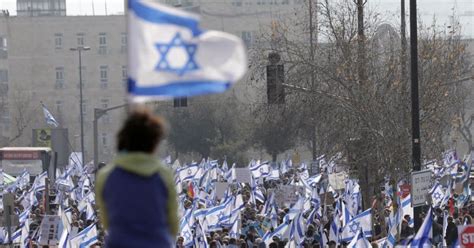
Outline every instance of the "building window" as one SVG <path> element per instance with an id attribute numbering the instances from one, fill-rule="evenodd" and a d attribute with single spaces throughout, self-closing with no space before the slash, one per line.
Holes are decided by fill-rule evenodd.
<path id="1" fill-rule="evenodd" d="M 63 110 L 63 101 L 59 100 L 57 100 L 56 103 L 56 111 L 60 116 Z"/>
<path id="2" fill-rule="evenodd" d="M 107 88 L 108 80 L 108 66 L 100 66 L 100 85 L 102 89 Z"/>
<path id="3" fill-rule="evenodd" d="M 84 46 L 84 35 L 85 37 L 84 33 L 78 33 L 77 36 L 77 45 L 80 46 Z"/>
<path id="4" fill-rule="evenodd" d="M 59 33 L 57 33 L 53 36 L 55 36 L 55 49 L 62 49 L 63 44 L 62 43 L 63 34 Z"/>
<path id="5" fill-rule="evenodd" d="M 103 55 L 107 54 L 107 38 L 106 33 L 100 33 L 99 36 L 99 54 L 101 54 Z"/>
<path id="6" fill-rule="evenodd" d="M 252 43 L 252 33 L 248 31 L 242 31 L 242 39 L 247 47 L 247 48 L 251 47 Z"/>
<path id="7" fill-rule="evenodd" d="M 0 69 L 0 83 L 7 83 L 8 81 L 8 70 L 4 69 Z"/>
<path id="8" fill-rule="evenodd" d="M 85 119 L 87 115 L 87 101 L 88 100 L 84 99 L 82 101 L 82 115 L 83 119 Z"/>
<path id="9" fill-rule="evenodd" d="M 56 67 L 55 72 L 55 76 L 56 80 L 55 87 L 56 89 L 60 89 L 64 88 L 64 67 Z"/>
<path id="10" fill-rule="evenodd" d="M 122 33 L 121 36 L 121 53 L 127 53 L 127 43 L 128 45 L 127 37 L 127 33 Z"/>
<path id="11" fill-rule="evenodd" d="M 125 86 L 127 85 L 128 79 L 127 66 L 122 66 L 122 81 Z"/>
<path id="12" fill-rule="evenodd" d="M 238 7 L 242 6 L 242 0 L 232 0 L 232 3 L 230 3 L 234 6 L 238 6 Z"/>
<path id="13" fill-rule="evenodd" d="M 7 41 L 6 37 L 1 37 L 0 35 L 0 59 L 4 59 L 8 58 Z"/>
<path id="14" fill-rule="evenodd" d="M 103 109 L 107 109 L 109 106 L 109 99 L 101 99 L 101 108 Z M 105 114 L 101 117 L 102 123 L 109 123 L 110 121 L 110 119 L 108 113 Z"/>
<path id="15" fill-rule="evenodd" d="M 101 135 L 102 141 L 102 145 L 106 147 L 108 144 L 107 133 L 102 133 Z"/>
<path id="16" fill-rule="evenodd" d="M 7 83 L 0 83 L 0 97 L 6 97 L 8 96 L 9 86 Z"/>

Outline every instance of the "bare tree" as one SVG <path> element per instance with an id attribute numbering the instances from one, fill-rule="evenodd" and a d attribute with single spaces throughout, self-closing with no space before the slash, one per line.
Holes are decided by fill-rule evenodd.
<path id="1" fill-rule="evenodd" d="M 286 81 L 297 89 L 305 89 L 293 93 L 295 98 L 307 103 L 298 105 L 305 116 L 298 119 L 297 128 L 306 129 L 300 139 L 308 138 L 312 128 L 325 131 L 317 133 L 321 144 L 332 144 L 328 147 L 352 151 L 349 162 L 350 168 L 359 178 L 366 205 L 370 203 L 371 197 L 379 193 L 378 186 L 383 182 L 385 174 L 397 179 L 405 176 L 410 170 L 410 120 L 408 76 L 403 66 L 405 56 L 401 56 L 400 31 L 391 25 L 384 23 L 376 12 L 364 11 L 362 26 L 360 22 L 360 12 L 364 7 L 362 1 L 335 1 L 323 0 L 318 5 L 318 26 L 320 41 L 314 52 L 315 60 L 311 59 L 311 49 L 308 43 L 308 30 L 307 19 L 290 17 L 281 20 L 269 30 L 262 33 L 260 52 L 254 55 L 253 68 L 259 76 L 265 63 L 265 55 L 270 51 L 277 51 L 283 58 L 286 70 Z M 465 103 L 464 89 L 462 85 L 449 83 L 463 77 L 469 67 L 465 47 L 456 30 L 446 31 L 420 25 L 420 39 L 419 43 L 421 114 L 423 157 L 428 158 L 438 157 L 448 144 L 443 140 L 450 131 L 452 120 Z M 315 84 L 311 82 L 311 75 L 315 72 Z M 304 120 L 314 120 L 309 126 Z M 332 149 L 321 149 L 323 153 Z M 334 132 L 326 131 L 332 127 Z"/>
<path id="2" fill-rule="evenodd" d="M 9 146 L 17 144 L 20 139 L 24 137 L 25 132 L 29 128 L 33 121 L 36 113 L 39 109 L 39 105 L 35 106 L 32 100 L 32 96 L 30 92 L 23 90 L 17 89 L 11 93 L 11 100 L 8 104 L 10 112 L 11 120 L 12 124 L 11 135 L 3 146 Z"/>

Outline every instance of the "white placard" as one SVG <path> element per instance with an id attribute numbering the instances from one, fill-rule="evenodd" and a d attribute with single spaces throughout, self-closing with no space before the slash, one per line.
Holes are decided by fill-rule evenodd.
<path id="1" fill-rule="evenodd" d="M 347 177 L 347 173 L 345 172 L 340 172 L 338 173 L 333 173 L 328 175 L 329 184 L 331 185 L 333 189 L 338 190 L 344 189 L 345 187 L 344 181 Z"/>
<path id="2" fill-rule="evenodd" d="M 304 196 L 304 188 L 300 186 L 292 185 L 282 185 L 275 190 L 275 199 L 277 203 L 280 207 L 286 204 L 286 205 L 290 205 L 296 203 L 301 195 Z"/>
<path id="3" fill-rule="evenodd" d="M 229 188 L 229 184 L 224 182 L 216 182 L 215 185 L 216 191 L 216 195 L 215 195 L 218 199 L 222 199 L 224 197 L 225 191 Z"/>
<path id="4" fill-rule="evenodd" d="M 250 171 L 248 168 L 234 168 L 235 174 L 236 182 L 241 183 L 250 183 L 251 176 Z"/>
<path id="5" fill-rule="evenodd" d="M 426 196 L 428 193 L 430 189 L 432 184 L 431 179 L 431 170 L 424 170 L 422 171 L 418 171 L 412 172 L 412 184 L 411 182 L 412 187 L 411 198 L 413 207 L 418 206 L 422 206 L 426 205 Z"/>
<path id="6" fill-rule="evenodd" d="M 51 244 L 57 245 L 59 241 L 60 235 L 59 231 L 58 229 L 61 222 L 61 220 L 60 216 L 54 215 L 45 215 L 41 223 L 39 231 L 39 239 L 38 241 L 40 245 L 53 245 Z"/>

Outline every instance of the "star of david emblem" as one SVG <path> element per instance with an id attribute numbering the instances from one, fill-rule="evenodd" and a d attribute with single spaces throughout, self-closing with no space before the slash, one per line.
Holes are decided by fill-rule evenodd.
<path id="1" fill-rule="evenodd" d="M 192 234 L 188 231 L 185 231 L 184 235 L 183 235 L 185 239 L 186 237 L 186 240 L 190 240 L 192 238 Z"/>
<path id="2" fill-rule="evenodd" d="M 435 192 L 433 196 L 435 199 L 440 199 L 441 198 L 441 194 L 437 192 Z"/>
<path id="3" fill-rule="evenodd" d="M 181 37 L 181 34 L 178 32 L 169 43 L 155 43 L 155 47 L 156 47 L 160 54 L 160 59 L 157 64 L 155 68 L 156 71 L 172 72 L 181 76 L 191 71 L 199 69 L 198 65 L 195 61 L 195 54 L 197 50 L 197 45 L 195 44 L 185 42 Z"/>
<path id="4" fill-rule="evenodd" d="M 259 169 L 260 173 L 264 173 L 264 168 L 262 167 Z"/>
<path id="5" fill-rule="evenodd" d="M 223 218 L 224 215 L 223 212 L 221 212 L 218 214 L 218 218 L 219 220 Z"/>
<path id="6" fill-rule="evenodd" d="M 187 170 L 188 175 L 191 175 L 192 174 L 192 170 L 190 169 Z"/>
<path id="7" fill-rule="evenodd" d="M 356 234 L 359 228 L 360 223 L 358 222 L 354 222 L 356 221 L 352 222 L 349 226 L 350 231 L 355 234 Z"/>

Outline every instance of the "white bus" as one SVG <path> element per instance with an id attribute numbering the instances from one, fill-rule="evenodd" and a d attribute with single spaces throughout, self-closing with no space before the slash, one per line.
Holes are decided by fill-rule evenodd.
<path id="1" fill-rule="evenodd" d="M 51 148 L 47 147 L 5 147 L 0 149 L 0 165 L 3 171 L 4 172 L 15 177 L 21 175 L 25 169 L 29 172 L 30 176 L 35 176 L 40 174 L 46 170 L 50 176 L 54 175 L 55 168 L 55 164 L 54 153 Z"/>

